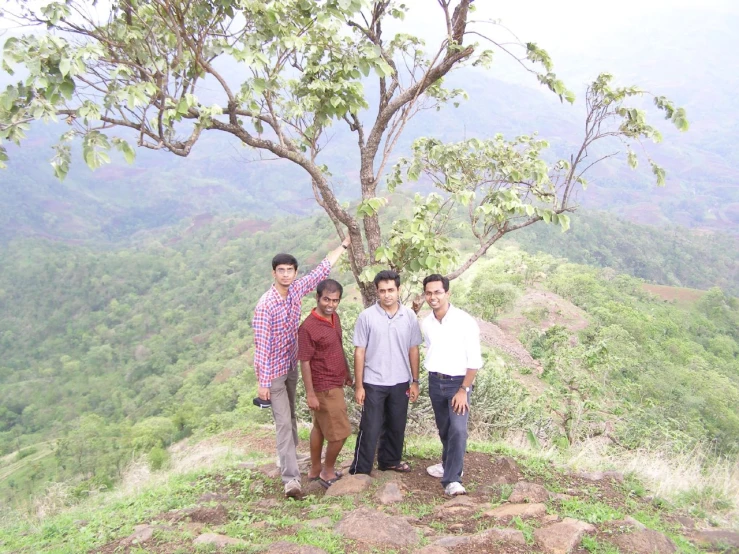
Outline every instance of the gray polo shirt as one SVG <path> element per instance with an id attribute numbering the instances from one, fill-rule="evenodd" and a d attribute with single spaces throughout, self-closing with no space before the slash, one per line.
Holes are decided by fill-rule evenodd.
<path id="1" fill-rule="evenodd" d="M 422 344 L 423 340 L 416 314 L 410 309 L 402 305 L 391 319 L 378 303 L 359 313 L 354 332 L 354 346 L 366 348 L 363 382 L 368 384 L 390 386 L 404 382 L 409 382 L 412 378 L 409 357 L 409 348 Z"/>

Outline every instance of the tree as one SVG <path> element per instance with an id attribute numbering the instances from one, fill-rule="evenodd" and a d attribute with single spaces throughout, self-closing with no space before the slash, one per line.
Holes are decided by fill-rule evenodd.
<path id="1" fill-rule="evenodd" d="M 509 54 L 563 100 L 574 103 L 574 96 L 556 76 L 549 55 L 535 44 L 490 35 L 470 18 L 473 0 L 437 0 L 438 14 L 447 31 L 440 43 L 428 48 L 419 38 L 400 32 L 387 36 L 387 29 L 406 17 L 407 7 L 392 0 L 117 0 L 102 18 L 83 1 L 52 2 L 38 9 L 19 1 L 15 17 L 21 23 L 47 26 L 48 33 L 11 37 L 5 42 L 3 69 L 12 73 L 11 62 L 23 66 L 29 75 L 0 94 L 0 139 L 20 143 L 31 121 L 64 119 L 71 129 L 61 136 L 52 164 L 59 179 L 66 175 L 71 161 L 71 140 L 81 138 L 84 161 L 93 169 L 109 161 L 108 151 L 115 147 L 131 162 L 136 150 L 124 139 L 134 133 L 138 147 L 167 151 L 179 156 L 188 156 L 205 130 L 230 134 L 259 153 L 296 163 L 310 178 L 315 199 L 331 219 L 340 237 L 351 235 L 350 266 L 366 304 L 374 300 L 373 264 L 390 265 L 416 279 L 423 272 L 441 271 L 457 278 L 505 234 L 540 221 L 568 226 L 575 188 L 585 185 L 584 171 L 611 153 L 589 164 L 588 155 L 596 141 L 613 136 L 627 143 L 660 136 L 646 121 L 644 110 L 626 107 L 625 100 L 645 93 L 636 87 L 613 88 L 610 75 L 600 75 L 586 94 L 585 136 L 579 150 L 568 160 L 549 165 L 538 156 L 547 143 L 534 137 L 474 139 L 450 146 L 432 139 L 418 139 L 411 159 L 399 162 L 389 181 L 390 190 L 405 180 L 425 176 L 443 192 L 418 201 L 413 216 L 383 231 L 379 217 L 386 200 L 377 195 L 395 147 L 409 120 L 425 109 L 456 101 L 464 91 L 444 88 L 444 77 L 463 66 L 489 66 L 494 49 Z M 359 157 L 358 207 L 355 212 L 341 205 L 331 187 L 331 173 L 320 157 L 329 146 L 328 128 L 334 124 L 347 125 L 356 138 Z M 450 218 L 458 204 L 467 205 L 476 248 L 463 262 L 445 238 Z M 688 128 L 685 113 L 663 97 L 655 97 L 656 106 L 681 130 Z M 364 84 L 372 78 L 377 82 L 377 97 L 365 92 Z M 652 163 L 659 184 L 664 183 L 664 170 Z M 627 160 L 635 167 L 637 157 L 629 147 Z M 0 165 L 8 155 L 0 143 Z M 217 88 L 216 98 L 203 87 Z M 236 73 L 244 75 L 242 82 L 234 82 Z M 123 136 L 109 136 L 115 130 L 122 130 Z M 236 62 L 240 71 L 229 71 Z"/>

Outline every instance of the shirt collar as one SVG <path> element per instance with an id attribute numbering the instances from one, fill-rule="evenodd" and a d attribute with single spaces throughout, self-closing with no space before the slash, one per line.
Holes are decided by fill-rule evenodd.
<path id="1" fill-rule="evenodd" d="M 436 323 L 441 324 L 450 317 L 451 314 L 453 318 L 453 312 L 457 310 L 456 309 L 450 302 L 447 312 L 444 316 L 441 321 L 437 319 L 432 309 L 430 316 Z"/>
<path id="2" fill-rule="evenodd" d="M 317 312 L 316 308 L 312 308 L 311 314 L 319 320 L 328 324 L 332 326 L 333 328 L 335 325 L 335 314 L 332 314 L 331 318 L 330 320 L 322 316 Z"/>
<path id="3" fill-rule="evenodd" d="M 377 300 L 375 305 L 378 310 L 386 317 L 391 318 L 387 313 L 382 307 L 380 304 L 379 300 Z M 398 310 L 394 316 L 391 317 L 393 318 L 397 316 L 401 316 L 402 317 L 404 315 L 403 310 L 403 306 L 399 301 L 398 304 Z"/>

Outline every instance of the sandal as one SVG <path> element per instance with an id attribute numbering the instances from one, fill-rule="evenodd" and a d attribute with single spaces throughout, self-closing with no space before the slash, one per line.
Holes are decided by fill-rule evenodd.
<path id="1" fill-rule="evenodd" d="M 319 477 L 319 481 L 322 486 L 327 489 L 332 485 L 337 482 L 340 478 L 339 476 L 335 477 L 336 478 L 326 480 L 322 478 Z"/>
<path id="2" fill-rule="evenodd" d="M 381 471 L 393 471 L 403 473 L 407 473 L 412 471 L 411 466 L 406 462 L 404 461 L 399 463 L 399 464 L 395 466 L 391 466 L 383 468 L 377 468 Z"/>

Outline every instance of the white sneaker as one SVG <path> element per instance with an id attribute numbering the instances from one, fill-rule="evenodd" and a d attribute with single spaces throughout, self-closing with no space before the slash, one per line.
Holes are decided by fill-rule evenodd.
<path id="1" fill-rule="evenodd" d="M 427 473 L 431 476 L 435 478 L 442 478 L 444 474 L 443 464 L 440 463 L 427 467 Z M 463 477 L 465 472 L 463 470 L 460 476 Z"/>
<path id="2" fill-rule="evenodd" d="M 451 496 L 466 495 L 466 491 L 464 487 L 458 482 L 453 482 L 448 484 L 445 488 L 445 495 Z"/>
<path id="3" fill-rule="evenodd" d="M 285 484 L 284 491 L 286 497 L 291 498 L 300 498 L 302 495 L 302 490 L 300 481 L 296 479 L 292 479 L 292 480 Z"/>
<path id="4" fill-rule="evenodd" d="M 427 467 L 427 473 L 431 476 L 435 478 L 442 478 L 444 473 L 443 464 L 440 463 Z"/>

